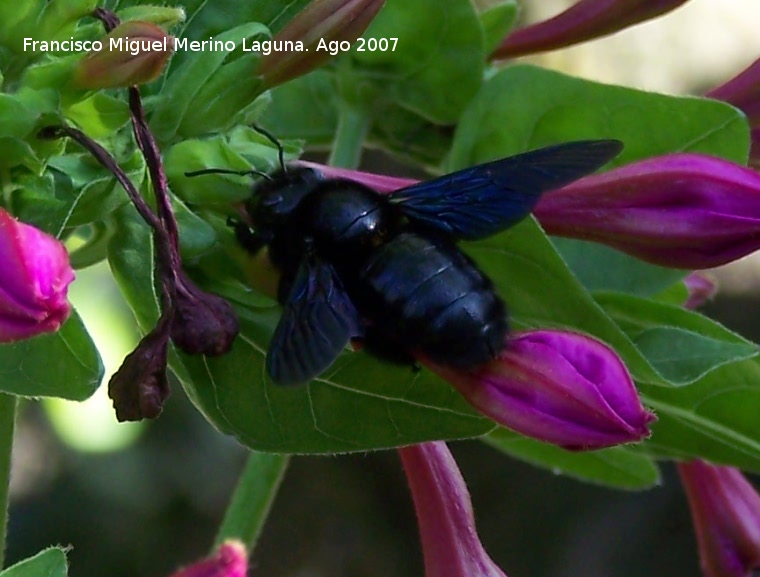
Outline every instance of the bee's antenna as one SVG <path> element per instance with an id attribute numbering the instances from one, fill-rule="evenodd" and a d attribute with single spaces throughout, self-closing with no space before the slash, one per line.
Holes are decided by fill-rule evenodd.
<path id="1" fill-rule="evenodd" d="M 252 123 L 252 128 L 259 133 L 264 136 L 277 147 L 278 151 L 278 157 L 281 168 L 283 172 L 287 172 L 286 167 L 284 161 L 284 149 L 282 145 L 276 137 L 266 130 Z"/>
<path id="2" fill-rule="evenodd" d="M 242 176 L 257 175 L 271 181 L 272 177 L 264 172 L 252 169 L 235 171 L 236 170 L 220 169 L 211 168 L 194 171 L 186 172 L 183 174 L 187 177 L 192 177 L 210 174 L 233 174 Z"/>

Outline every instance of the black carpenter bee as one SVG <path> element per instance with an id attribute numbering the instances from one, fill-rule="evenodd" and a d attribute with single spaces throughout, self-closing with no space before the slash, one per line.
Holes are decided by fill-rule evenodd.
<path id="1" fill-rule="evenodd" d="M 619 153 L 623 145 L 617 140 L 590 140 L 560 144 L 472 167 L 384 195 L 349 179 L 325 178 L 315 169 L 289 165 L 256 184 L 246 207 L 250 223 L 234 223 L 237 238 L 252 254 L 267 246 L 272 264 L 281 274 L 277 296 L 284 309 L 271 341 L 266 360 L 266 369 L 275 384 L 294 385 L 308 382 L 328 368 L 352 339 L 358 340 L 365 350 L 382 359 L 407 362 L 420 355 L 440 364 L 467 369 L 492 360 L 504 349 L 508 326 L 506 306 L 496 293 L 491 281 L 455 243 L 461 239 L 481 239 L 507 229 L 529 215 L 542 193 L 565 185 L 600 168 Z"/>

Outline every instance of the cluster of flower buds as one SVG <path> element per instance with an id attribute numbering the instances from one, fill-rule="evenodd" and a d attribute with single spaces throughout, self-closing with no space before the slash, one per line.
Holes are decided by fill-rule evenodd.
<path id="1" fill-rule="evenodd" d="M 140 342 L 111 379 L 108 388 L 119 420 L 138 420 L 158 417 L 170 392 L 166 373 L 169 341 L 188 354 L 222 355 L 229 350 L 238 331 L 238 322 L 230 304 L 220 297 L 202 291 L 184 273 L 179 252 L 178 227 L 170 204 L 167 180 L 158 146 L 146 122 L 138 88 L 134 84 L 150 80 L 160 72 L 171 54 L 171 50 L 158 48 L 169 46 L 168 37 L 160 28 L 146 22 L 129 22 L 121 25 L 115 14 L 104 9 L 97 9 L 94 15 L 103 21 L 109 34 L 107 38 L 126 40 L 139 43 L 134 53 L 125 45 L 124 49 L 90 54 L 81 61 L 77 76 L 79 83 L 88 87 L 129 86 L 130 111 L 136 142 L 143 154 L 150 174 L 157 206 L 154 212 L 110 154 L 102 147 L 79 130 L 64 125 L 44 128 L 40 136 L 49 138 L 70 137 L 84 147 L 106 168 L 111 172 L 126 191 L 141 216 L 153 230 L 156 253 L 156 270 L 162 297 L 162 312 L 157 324 Z M 157 43 L 161 45 L 149 48 L 140 47 L 140 42 Z"/>

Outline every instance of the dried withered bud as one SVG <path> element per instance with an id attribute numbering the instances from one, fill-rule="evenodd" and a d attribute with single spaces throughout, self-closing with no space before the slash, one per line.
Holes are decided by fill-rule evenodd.
<path id="1" fill-rule="evenodd" d="M 188 278 L 181 271 L 178 276 L 175 303 L 175 312 L 171 326 L 171 338 L 175 345 L 188 354 L 203 354 L 209 356 L 217 356 L 228 352 L 239 330 L 237 318 L 230 304 L 221 297 L 201 290 Z"/>
<path id="2" fill-rule="evenodd" d="M 168 347 L 168 324 L 162 319 L 155 328 L 142 339 L 134 351 L 127 356 L 118 371 L 114 374 L 109 382 L 108 393 L 113 402 L 117 418 L 121 422 L 155 418 L 159 416 L 170 393 L 166 372 Z"/>

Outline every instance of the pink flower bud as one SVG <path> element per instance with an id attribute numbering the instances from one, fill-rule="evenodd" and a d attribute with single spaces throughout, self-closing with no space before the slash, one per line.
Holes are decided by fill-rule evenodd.
<path id="1" fill-rule="evenodd" d="M 304 166 L 318 171 L 327 178 L 344 178 L 358 182 L 382 194 L 392 192 L 412 185 L 420 181 L 419 180 L 377 174 L 338 167 L 329 166 L 302 160 L 296 163 L 300 166 Z"/>
<path id="2" fill-rule="evenodd" d="M 222 543 L 214 554 L 210 557 L 183 568 L 173 573 L 170 577 L 246 577 L 248 564 L 246 548 L 241 542 L 232 540 Z"/>
<path id="3" fill-rule="evenodd" d="M 748 118 L 751 126 L 756 127 L 760 126 L 760 58 L 742 72 L 730 80 L 706 93 L 707 97 L 727 102 L 742 110 Z"/>
<path id="4" fill-rule="evenodd" d="M 713 89 L 706 94 L 708 97 L 724 101 L 742 110 L 746 116 L 751 128 L 751 138 L 752 146 L 750 156 L 750 164 L 756 167 L 760 167 L 760 58 L 738 75 L 725 83 Z"/>
<path id="5" fill-rule="evenodd" d="M 702 461 L 694 461 L 687 463 L 678 463 L 678 470 L 687 495 L 697 538 L 702 568 L 705 577 L 749 577 L 754 569 L 760 569 L 760 496 L 739 470 L 731 467 L 711 465 Z"/>
<path id="6" fill-rule="evenodd" d="M 603 243 L 655 264 L 677 268 L 703 269 L 723 265 L 760 249 L 760 173 L 721 159 L 697 154 L 673 154 L 640 161 L 602 174 L 589 176 L 560 189 L 543 195 L 533 213 L 547 233 Z"/>
<path id="7" fill-rule="evenodd" d="M 651 434 L 647 425 L 656 418 L 643 407 L 628 371 L 615 352 L 606 345 L 588 336 L 564 331 L 542 330 L 519 334 L 512 337 L 499 357 L 488 364 L 467 371 L 435 365 L 424 359 L 419 359 L 423 364 L 451 383 L 474 407 L 493 420 L 522 434 L 572 450 L 587 450 L 640 441 Z"/>
<path id="8" fill-rule="evenodd" d="M 329 49 L 331 43 L 341 43 L 352 44 L 362 35 L 384 3 L 384 0 L 314 0 L 286 25 L 273 39 L 275 48 L 281 42 L 291 41 L 303 43 L 304 51 L 281 48 L 262 57 L 259 71 L 267 87 L 272 87 L 316 69 L 334 56 Z M 321 43 L 325 44 L 318 50 Z"/>
<path id="9" fill-rule="evenodd" d="M 5 211 L 0 208 L 0 253 L 3 262 L 0 289 L 0 342 L 6 343 L 58 330 L 70 313 L 70 306 L 67 300 L 68 285 L 74 280 L 74 273 L 70 266 L 66 249 L 57 239 L 33 227 L 18 221 Z"/>
<path id="10" fill-rule="evenodd" d="M 465 482 L 446 444 L 442 442 L 432 442 L 398 449 L 399 451 L 415 505 L 423 550 L 426 577 L 506 577 L 499 567 L 493 562 L 484 549 L 477 535 L 471 501 Z"/>
<path id="11" fill-rule="evenodd" d="M 509 35 L 491 55 L 492 59 L 508 58 L 560 48 L 614 33 L 625 28 L 656 17 L 672 10 L 685 3 L 687 0 L 581 0 L 560 14 L 548 20 L 520 29 Z"/>
<path id="12" fill-rule="evenodd" d="M 116 27 L 101 40 L 103 48 L 101 51 L 88 53 L 79 63 L 75 73 L 75 82 L 80 88 L 95 89 L 125 87 L 146 83 L 158 77 L 173 52 L 174 40 L 159 27 L 148 22 L 130 21 Z"/>
<path id="13" fill-rule="evenodd" d="M 697 271 L 690 274 L 683 279 L 684 284 L 688 292 L 688 297 L 683 306 L 688 309 L 695 309 L 700 307 L 706 302 L 714 297 L 717 292 L 718 288 L 714 279 L 700 271 Z"/>

